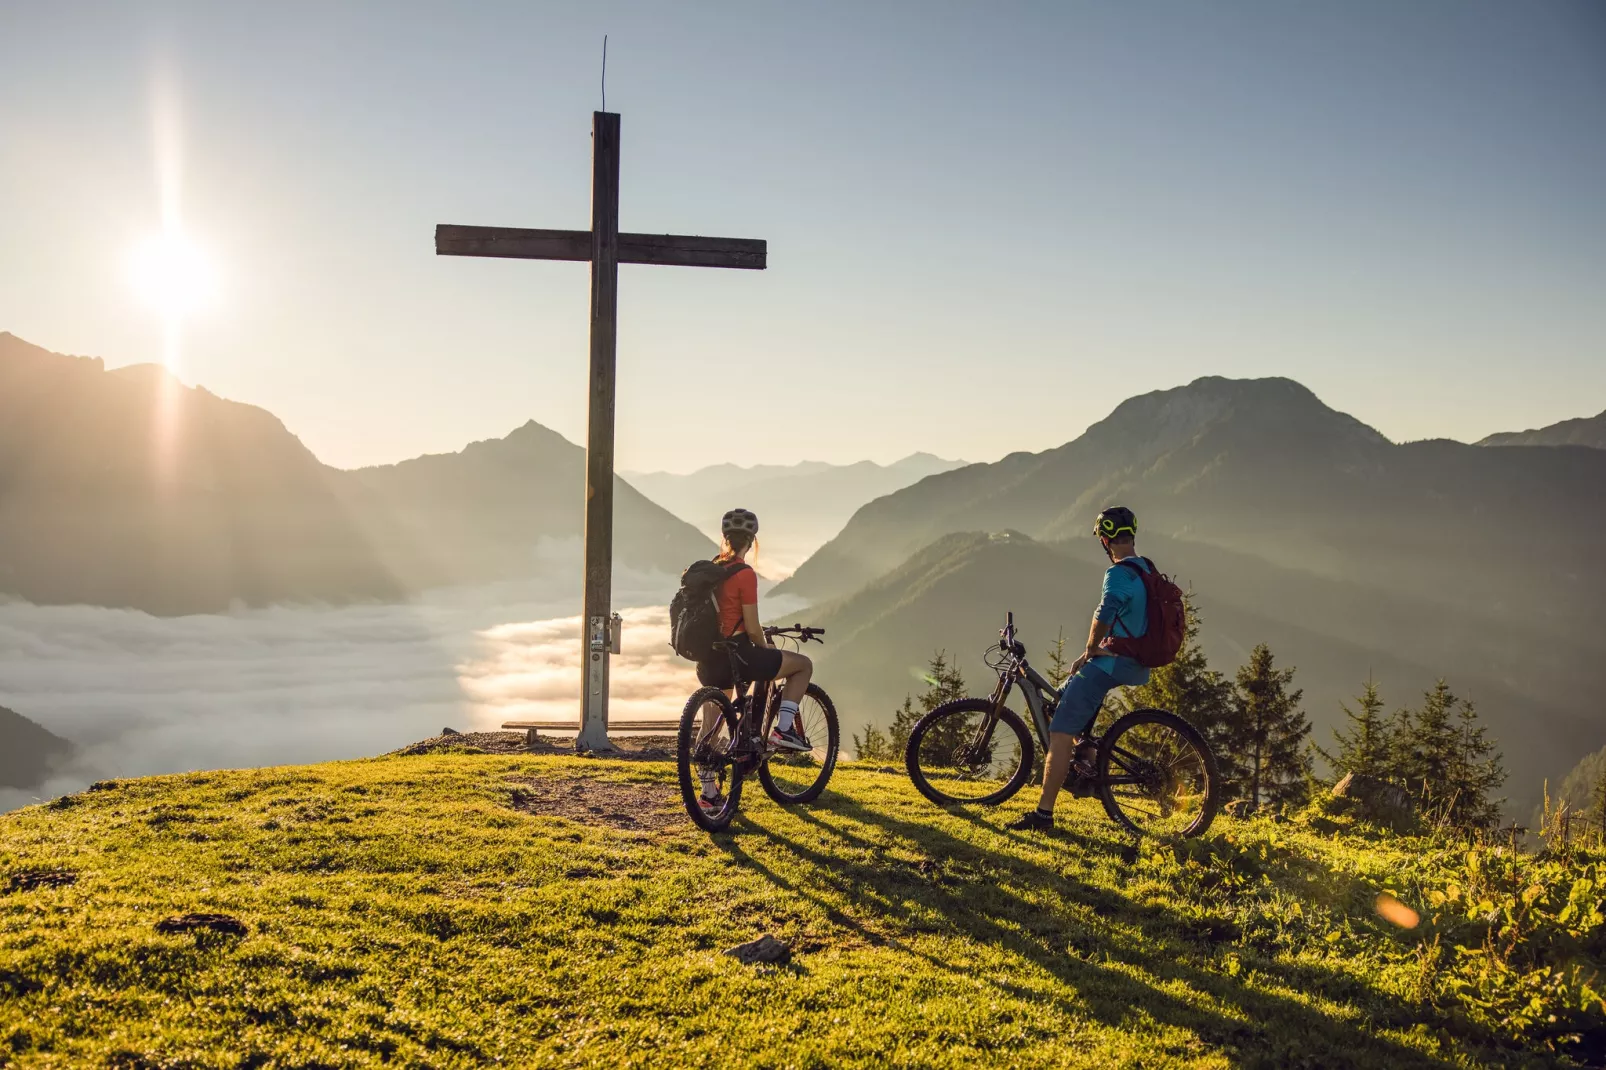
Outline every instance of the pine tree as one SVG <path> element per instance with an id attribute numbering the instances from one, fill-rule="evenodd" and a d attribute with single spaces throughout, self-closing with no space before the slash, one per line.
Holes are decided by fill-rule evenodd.
<path id="1" fill-rule="evenodd" d="M 893 761 L 892 748 L 887 733 L 873 724 L 867 726 L 862 737 L 855 733 L 852 737 L 857 761 Z"/>
<path id="2" fill-rule="evenodd" d="M 1274 655 L 1264 642 L 1253 649 L 1249 662 L 1237 673 L 1226 748 L 1250 805 L 1257 810 L 1262 800 L 1279 803 L 1299 802 L 1304 796 L 1310 771 L 1310 755 L 1305 745 L 1311 726 L 1300 706 L 1302 690 L 1288 690 L 1296 670 L 1274 668 Z"/>
<path id="3" fill-rule="evenodd" d="M 1054 645 L 1049 648 L 1049 673 L 1048 680 L 1056 688 L 1062 688 L 1069 675 L 1069 662 L 1065 656 L 1065 647 L 1066 639 L 1063 627 L 1061 625 Z"/>
<path id="4" fill-rule="evenodd" d="M 1460 735 L 1453 716 L 1458 700 L 1442 677 L 1424 696 L 1422 706 L 1414 711 L 1407 709 L 1401 711 L 1396 720 L 1396 769 L 1405 785 L 1420 803 L 1440 809 L 1451 801 L 1449 787 L 1460 749 Z"/>
<path id="5" fill-rule="evenodd" d="M 1153 708 L 1171 711 L 1185 720 L 1202 734 L 1220 760 L 1224 754 L 1220 745 L 1222 729 L 1229 717 L 1232 686 L 1220 673 L 1210 669 L 1197 637 L 1203 620 L 1190 593 L 1184 596 L 1187 620 L 1184 642 L 1175 660 L 1169 665 L 1152 670 L 1148 683 L 1113 694 L 1107 704 L 1118 713 L 1144 708 Z"/>
<path id="6" fill-rule="evenodd" d="M 1597 830 L 1603 843 L 1606 843 L 1606 772 L 1602 772 L 1593 789 L 1591 797 L 1593 815 L 1597 826 Z"/>
<path id="7" fill-rule="evenodd" d="M 1390 775 L 1392 742 L 1390 721 L 1383 716 L 1384 705 L 1375 682 L 1369 678 L 1356 701 L 1357 710 L 1346 703 L 1339 704 L 1349 726 L 1348 732 L 1333 728 L 1333 735 L 1337 746 L 1335 754 L 1316 747 L 1317 753 L 1339 774 L 1352 773 L 1385 779 Z"/>
<path id="8" fill-rule="evenodd" d="M 927 688 L 919 697 L 919 713 L 913 711 L 907 698 L 892 728 L 893 739 L 899 754 L 903 752 L 914 723 L 923 715 L 949 702 L 965 697 L 966 687 L 960 670 L 948 661 L 945 651 L 934 652 L 925 677 Z M 968 724 L 965 718 L 947 718 L 927 734 L 922 745 L 922 756 L 948 755 L 968 741 Z"/>
<path id="9" fill-rule="evenodd" d="M 1441 822 L 1463 828 L 1486 828 L 1498 822 L 1504 802 L 1492 794 L 1507 780 L 1502 757 L 1478 720 L 1474 704 L 1456 697 L 1442 678 L 1425 694 L 1421 707 L 1417 711 L 1404 710 L 1397 716 L 1394 749 L 1395 773 L 1418 800 L 1419 806 Z"/>
<path id="10" fill-rule="evenodd" d="M 867 727 L 863 738 L 856 734 L 852 737 L 859 760 L 888 761 L 901 761 L 914 725 L 925 714 L 943 704 L 965 697 L 965 684 L 961 671 L 949 662 L 944 651 L 934 652 L 925 677 L 926 689 L 919 697 L 917 709 L 915 699 L 908 695 L 896 711 L 889 729 L 885 732 L 874 726 Z M 962 740 L 963 728 L 961 719 L 952 719 L 928 737 L 935 752 L 947 744 L 957 747 Z M 952 742 L 942 738 L 945 731 L 954 736 Z"/>
<path id="11" fill-rule="evenodd" d="M 1504 800 L 1495 798 L 1493 794 L 1507 779 L 1502 759 L 1493 742 L 1488 739 L 1486 729 L 1478 723 L 1474 703 L 1463 699 L 1458 716 L 1456 757 L 1452 767 L 1451 792 L 1454 800 L 1449 813 L 1450 823 L 1463 828 L 1488 828 L 1498 824 Z"/>

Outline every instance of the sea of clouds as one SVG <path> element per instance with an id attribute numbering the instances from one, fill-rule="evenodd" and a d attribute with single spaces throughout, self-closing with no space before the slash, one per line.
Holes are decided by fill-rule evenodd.
<path id="1" fill-rule="evenodd" d="M 579 563 L 574 546 L 549 549 L 546 579 L 433 591 L 406 605 L 280 606 L 164 619 L 133 610 L 0 603 L 0 703 L 77 744 L 78 756 L 40 788 L 0 791 L 0 812 L 81 789 L 94 780 L 186 771 L 313 762 L 383 753 L 451 727 L 462 731 L 496 729 L 504 720 L 577 715 L 580 686 Z M 625 620 L 623 653 L 612 660 L 612 720 L 676 717 L 696 683 L 691 666 L 674 656 L 667 644 L 667 605 L 677 583 L 672 576 L 618 569 L 612 599 Z"/>

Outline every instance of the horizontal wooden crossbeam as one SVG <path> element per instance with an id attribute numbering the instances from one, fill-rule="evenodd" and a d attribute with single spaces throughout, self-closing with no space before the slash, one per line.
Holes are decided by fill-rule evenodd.
<path id="1" fill-rule="evenodd" d="M 577 261 L 591 260 L 592 232 L 441 224 L 436 227 L 436 253 L 442 255 Z M 618 263 L 624 263 L 752 269 L 763 270 L 767 263 L 767 244 L 765 240 L 692 236 L 619 233 L 618 238 Z"/>

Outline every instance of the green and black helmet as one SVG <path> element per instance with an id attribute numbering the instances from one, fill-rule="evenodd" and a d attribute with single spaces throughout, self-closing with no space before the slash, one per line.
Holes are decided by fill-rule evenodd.
<path id="1" fill-rule="evenodd" d="M 1114 539 L 1125 533 L 1135 536 L 1137 531 L 1135 516 L 1131 510 L 1124 507 L 1115 506 L 1104 509 L 1096 519 L 1094 527 L 1095 534 L 1104 539 Z"/>

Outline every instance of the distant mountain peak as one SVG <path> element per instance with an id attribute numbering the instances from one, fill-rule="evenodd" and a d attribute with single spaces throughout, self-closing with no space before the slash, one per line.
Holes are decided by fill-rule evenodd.
<path id="1" fill-rule="evenodd" d="M 1302 383 L 1283 377 L 1239 379 L 1208 375 L 1179 387 L 1139 395 L 1123 402 L 1105 419 L 1089 427 L 1086 438 L 1113 436 L 1129 440 L 1144 455 L 1158 455 L 1194 438 L 1209 428 L 1239 422 L 1260 428 L 1281 427 L 1296 431 L 1302 439 L 1339 438 L 1358 444 L 1387 445 L 1387 437 L 1353 417 L 1330 408 Z"/>

